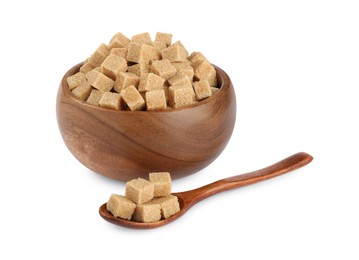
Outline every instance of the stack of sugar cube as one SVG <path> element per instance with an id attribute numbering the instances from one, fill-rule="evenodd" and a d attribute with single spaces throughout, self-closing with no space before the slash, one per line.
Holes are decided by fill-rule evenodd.
<path id="1" fill-rule="evenodd" d="M 148 32 L 135 35 L 130 39 L 118 32 L 113 36 L 108 45 L 102 43 L 80 68 L 79 72 L 67 78 L 68 85 L 74 96 L 92 105 L 118 110 L 163 110 L 169 108 L 178 108 L 192 104 L 208 98 L 218 90 L 218 86 L 216 70 L 203 54 L 199 52 L 193 52 L 191 56 L 180 41 L 172 42 L 172 34 L 157 32 L 153 42 Z"/>
<path id="2" fill-rule="evenodd" d="M 149 181 L 142 178 L 134 179 L 126 183 L 126 187 L 125 196 L 114 194 L 111 195 L 106 205 L 108 211 L 112 213 L 116 217 L 139 222 L 153 222 L 165 219 L 177 213 L 180 209 L 178 199 L 175 195 L 171 194 L 171 178 L 169 172 L 156 172 L 152 173 L 149 173 Z"/>

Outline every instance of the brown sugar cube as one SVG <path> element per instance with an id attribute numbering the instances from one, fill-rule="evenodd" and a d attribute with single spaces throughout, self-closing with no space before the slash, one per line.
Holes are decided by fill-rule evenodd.
<path id="1" fill-rule="evenodd" d="M 151 172 L 153 173 L 149 173 L 149 181 L 155 185 L 154 190 L 154 195 L 155 197 L 159 197 L 166 196 L 171 194 L 171 177 L 169 172 Z"/>
<path id="2" fill-rule="evenodd" d="M 207 60 L 205 56 L 200 52 L 192 52 L 190 56 L 189 55 L 188 59 L 191 63 L 195 63 L 195 62 Z"/>
<path id="3" fill-rule="evenodd" d="M 128 50 L 126 58 L 126 60 L 131 62 L 140 63 L 141 55 L 142 55 L 142 44 L 133 42 L 129 42 L 131 43 L 128 46 Z M 141 61 L 142 62 L 149 62 L 150 58 L 149 58 L 145 61 Z"/>
<path id="4" fill-rule="evenodd" d="M 163 78 L 153 73 L 146 73 L 148 74 L 143 74 L 140 78 L 140 82 L 138 86 L 138 90 L 141 92 L 144 92 L 158 89 L 162 89 L 165 81 Z"/>
<path id="5" fill-rule="evenodd" d="M 85 74 L 95 68 L 91 63 L 87 62 L 85 62 L 80 68 L 80 72 L 84 73 Z"/>
<path id="6" fill-rule="evenodd" d="M 140 79 L 140 77 L 135 74 L 128 72 L 119 72 L 117 75 L 114 85 L 114 90 L 119 93 L 124 89 L 132 85 L 136 87 L 138 86 Z"/>
<path id="7" fill-rule="evenodd" d="M 193 68 L 189 62 L 182 62 L 180 63 L 172 63 L 172 65 L 176 68 L 177 72 L 181 72 L 187 75 L 188 77 L 191 81 L 193 80 L 194 72 Z"/>
<path id="8" fill-rule="evenodd" d="M 77 87 L 72 90 L 73 95 L 77 97 L 77 98 L 82 100 L 86 100 L 90 94 L 90 93 L 92 89 L 89 83 L 85 81 L 82 83 Z"/>
<path id="9" fill-rule="evenodd" d="M 116 75 L 117 75 L 119 71 L 123 71 L 123 72 L 127 71 L 127 61 L 123 58 L 114 54 L 109 54 L 103 62 L 102 61 L 101 68 L 102 72 L 108 77 L 114 80 L 116 79 Z"/>
<path id="10" fill-rule="evenodd" d="M 82 83 L 86 81 L 85 73 L 79 72 L 78 73 L 74 74 L 66 79 L 70 90 L 72 90 L 78 86 Z"/>
<path id="11" fill-rule="evenodd" d="M 209 83 L 206 79 L 202 79 L 202 80 L 195 82 L 193 82 L 193 86 L 196 96 L 197 100 L 202 100 L 212 95 L 211 87 Z"/>
<path id="12" fill-rule="evenodd" d="M 131 111 L 140 110 L 142 110 L 145 106 L 145 101 L 141 95 L 136 88 L 132 85 L 124 89 L 122 89 L 121 94 L 122 97 L 124 101 Z"/>
<path id="13" fill-rule="evenodd" d="M 115 48 L 127 47 L 129 45 L 130 41 L 127 37 L 122 34 L 123 33 L 118 32 L 112 37 L 109 43 L 109 47 L 110 49 Z"/>
<path id="14" fill-rule="evenodd" d="M 154 184 L 146 180 L 141 178 L 137 178 L 127 182 L 125 192 L 125 196 L 132 201 L 137 204 L 142 204 L 149 201 L 153 199 L 154 195 Z M 129 87 L 125 90 L 130 89 Z"/>
<path id="15" fill-rule="evenodd" d="M 156 49 L 157 50 L 158 60 L 161 60 L 162 59 L 162 55 L 161 53 L 163 49 L 167 48 L 167 46 L 165 42 L 158 41 L 154 41 L 153 44 L 153 45 Z"/>
<path id="16" fill-rule="evenodd" d="M 140 76 L 149 72 L 150 66 L 148 63 L 142 62 L 141 63 L 135 64 L 131 66 L 128 67 L 128 72 L 136 74 L 138 76 Z"/>
<path id="17" fill-rule="evenodd" d="M 154 47 L 161 53 L 162 50 L 166 48 L 167 48 L 167 46 L 165 42 L 161 41 L 154 41 L 153 44 Z M 162 58 L 162 55 L 161 56 Z"/>
<path id="18" fill-rule="evenodd" d="M 162 60 L 154 60 L 151 65 L 150 67 L 150 71 L 159 76 L 167 80 L 175 75 L 177 71 L 176 70 L 176 69 L 167 58 Z"/>
<path id="19" fill-rule="evenodd" d="M 128 47 L 128 52 L 126 57 L 127 61 L 138 63 L 145 62 L 147 63 L 153 60 L 158 60 L 160 57 L 158 51 L 155 47 L 140 43 L 132 42 L 131 42 Z"/>
<path id="20" fill-rule="evenodd" d="M 218 86 L 217 72 L 216 71 L 214 67 L 212 65 L 212 68 L 208 74 L 207 73 L 206 81 L 207 79 L 211 87 L 215 87 Z"/>
<path id="21" fill-rule="evenodd" d="M 157 32 L 155 37 L 155 41 L 163 42 L 167 45 L 165 46 L 170 46 L 172 41 L 172 34 L 167 33 Z"/>
<path id="22" fill-rule="evenodd" d="M 177 40 L 179 41 L 177 41 L 171 45 L 169 46 L 171 47 L 178 46 L 184 48 L 186 52 L 186 56 L 188 57 L 189 55 L 187 50 L 184 45 L 183 45 L 181 41 Z"/>
<path id="23" fill-rule="evenodd" d="M 156 198 L 154 199 L 149 203 L 155 204 L 159 204 L 161 207 L 161 214 L 163 219 L 169 218 L 169 217 L 174 215 L 180 211 L 180 207 L 177 196 L 173 195 L 169 195 L 165 197 Z"/>
<path id="24" fill-rule="evenodd" d="M 182 42 L 178 40 L 179 41 L 177 41 L 170 46 L 179 46 L 185 48 L 185 47 L 182 43 Z"/>
<path id="25" fill-rule="evenodd" d="M 168 91 L 169 99 L 169 103 L 171 107 L 176 108 L 182 107 L 194 103 L 195 94 L 193 88 L 189 88 L 188 86 L 178 85 L 177 86 L 173 86 L 169 87 L 169 93 Z"/>
<path id="26" fill-rule="evenodd" d="M 214 69 L 213 66 L 206 60 L 202 60 L 204 61 L 198 61 L 192 64 L 194 69 L 194 77 L 199 80 L 201 79 L 205 79 L 209 76 L 212 71 L 212 74 Z"/>
<path id="27" fill-rule="evenodd" d="M 127 48 L 123 48 L 122 47 L 118 48 L 112 48 L 110 52 L 110 54 L 114 54 L 123 58 L 126 59 L 127 53 Z"/>
<path id="28" fill-rule="evenodd" d="M 167 48 L 166 48 L 161 51 L 162 57 L 162 59 L 167 59 L 171 61 L 172 62 L 183 62 L 187 61 L 187 58 L 188 54 L 185 48 L 184 48 L 180 46 L 171 46 Z"/>
<path id="29" fill-rule="evenodd" d="M 88 60 L 89 63 L 95 67 L 96 67 L 100 66 L 102 62 L 103 62 L 110 52 L 106 45 L 102 43 L 90 57 Z"/>
<path id="30" fill-rule="evenodd" d="M 219 91 L 219 88 L 215 87 L 211 87 L 211 89 L 212 95 L 213 95 Z"/>
<path id="31" fill-rule="evenodd" d="M 89 84 L 95 88 L 102 91 L 109 91 L 113 88 L 114 84 L 114 81 L 108 77 L 106 76 L 95 68 L 86 74 L 86 77 Z"/>
<path id="32" fill-rule="evenodd" d="M 86 101 L 87 103 L 97 106 L 99 105 L 99 102 L 102 96 L 105 92 L 95 89 L 93 89 L 90 94 Z"/>
<path id="33" fill-rule="evenodd" d="M 117 93 L 109 92 L 105 92 L 99 101 L 99 105 L 102 107 L 107 108 L 118 110 L 120 110 L 121 106 L 121 95 Z"/>
<path id="34" fill-rule="evenodd" d="M 160 220 L 162 215 L 161 212 L 161 205 L 159 204 L 155 204 L 148 202 L 143 204 L 137 205 L 137 206 L 132 217 L 132 220 L 139 222 L 143 222 L 145 223 L 158 221 Z"/>
<path id="35" fill-rule="evenodd" d="M 147 109 L 148 111 L 155 110 L 162 110 L 166 109 L 167 105 L 167 103 L 164 89 L 160 89 L 162 90 L 154 90 L 146 92 L 145 93 L 145 97 Z"/>
<path id="36" fill-rule="evenodd" d="M 113 216 L 118 217 L 125 219 L 130 220 L 136 208 L 136 204 L 127 198 L 121 195 L 113 194 L 112 194 L 109 199 L 106 205 L 107 210 L 112 213 Z"/>
<path id="37" fill-rule="evenodd" d="M 132 36 L 131 41 L 134 42 L 138 43 L 145 44 L 153 46 L 152 40 L 150 34 L 148 32 L 144 32 L 146 33 L 143 33 Z"/>
<path id="38" fill-rule="evenodd" d="M 174 76 L 169 79 L 168 78 L 168 82 L 173 86 L 174 85 L 189 85 L 187 86 L 192 87 L 192 83 L 190 79 L 189 79 L 187 75 L 182 72 L 179 72 Z"/>

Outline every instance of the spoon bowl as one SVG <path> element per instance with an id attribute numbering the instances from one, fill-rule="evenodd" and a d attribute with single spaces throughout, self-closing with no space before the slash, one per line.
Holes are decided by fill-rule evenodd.
<path id="1" fill-rule="evenodd" d="M 311 162 L 314 158 L 312 156 L 304 152 L 300 152 L 263 169 L 223 179 L 209 184 L 196 189 L 172 194 L 178 197 L 180 207 L 180 211 L 171 217 L 159 221 L 147 223 L 138 222 L 114 217 L 106 208 L 106 203 L 99 208 L 99 215 L 107 221 L 116 225 L 137 229 L 147 229 L 159 227 L 168 224 L 177 219 L 187 212 L 190 208 L 198 202 L 210 196 L 218 193 L 224 191 L 237 188 L 272 178 L 289 172 L 304 166 Z"/>

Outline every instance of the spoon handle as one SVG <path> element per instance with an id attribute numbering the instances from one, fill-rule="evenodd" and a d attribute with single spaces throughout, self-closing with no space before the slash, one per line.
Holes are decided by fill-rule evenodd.
<path id="1" fill-rule="evenodd" d="M 217 181 L 196 189 L 186 192 L 188 194 L 187 199 L 188 197 L 187 203 L 192 205 L 210 196 L 218 193 L 224 191 L 237 188 L 272 178 L 294 170 L 306 165 L 312 161 L 313 157 L 307 153 L 301 152 L 289 157 L 272 165 L 262 169 L 244 174 L 239 175 L 227 178 Z"/>

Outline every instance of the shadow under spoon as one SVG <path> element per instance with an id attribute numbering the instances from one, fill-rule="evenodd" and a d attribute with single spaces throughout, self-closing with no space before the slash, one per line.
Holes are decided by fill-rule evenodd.
<path id="1" fill-rule="evenodd" d="M 182 216 L 185 213 L 194 205 L 198 202 L 212 195 L 228 190 L 237 188 L 262 181 L 284 174 L 297 169 L 306 165 L 312 161 L 313 157 L 307 153 L 301 152 L 291 156 L 263 169 L 219 180 L 204 186 L 191 190 L 172 194 L 178 197 L 180 207 L 180 211 L 171 217 L 159 221 L 147 223 L 138 222 L 114 217 L 106 208 L 106 203 L 99 208 L 99 214 L 107 221 L 116 225 L 137 229 L 147 229 L 159 227 L 168 224 Z"/>

